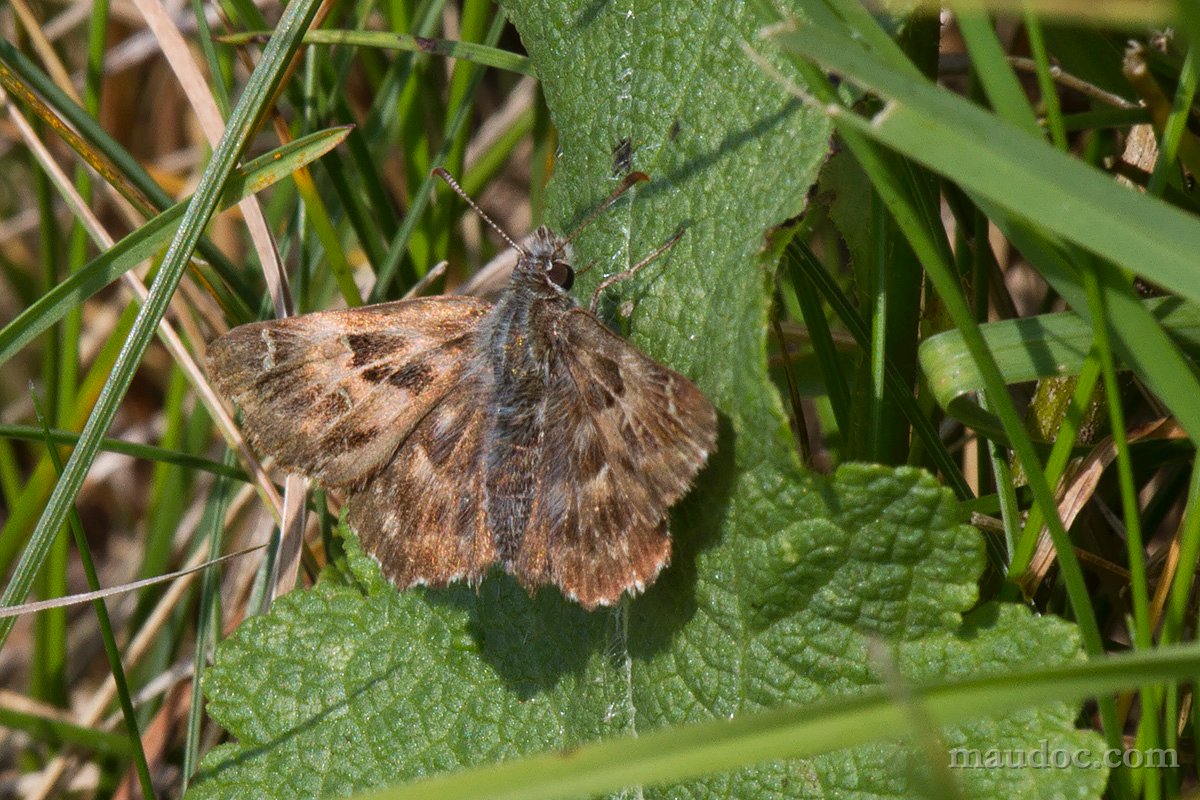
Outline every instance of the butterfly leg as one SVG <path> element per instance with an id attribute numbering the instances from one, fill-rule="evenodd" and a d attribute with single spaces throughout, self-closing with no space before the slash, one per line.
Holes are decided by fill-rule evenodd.
<path id="1" fill-rule="evenodd" d="M 686 229 L 681 227 L 670 239 L 632 267 L 609 277 L 600 282 L 593 294 L 588 310 L 595 315 L 598 306 L 599 300 L 604 291 L 611 286 L 619 282 L 630 278 L 675 245 L 682 237 Z"/>

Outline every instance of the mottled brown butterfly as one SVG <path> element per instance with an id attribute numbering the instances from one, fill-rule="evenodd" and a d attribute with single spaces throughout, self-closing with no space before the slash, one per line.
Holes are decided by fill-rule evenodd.
<path id="1" fill-rule="evenodd" d="M 209 371 L 218 390 L 242 408 L 247 439 L 285 468 L 349 494 L 348 521 L 388 578 L 401 588 L 464 580 L 477 585 L 496 562 L 528 589 L 551 583 L 587 609 L 615 603 L 624 592 L 637 593 L 653 582 L 671 555 L 666 510 L 684 494 L 716 444 L 717 419 L 712 406 L 691 381 L 652 360 L 608 329 L 594 313 L 602 288 L 637 271 L 676 242 L 680 233 L 630 270 L 604 280 L 586 311 L 567 294 L 574 278 L 569 241 L 541 227 L 521 247 L 505 235 L 440 168 L 437 172 L 519 253 L 508 287 L 494 305 L 472 297 L 443 295 L 242 325 L 214 341 L 209 351 Z M 643 175 L 634 173 L 587 221 L 591 220 Z"/>

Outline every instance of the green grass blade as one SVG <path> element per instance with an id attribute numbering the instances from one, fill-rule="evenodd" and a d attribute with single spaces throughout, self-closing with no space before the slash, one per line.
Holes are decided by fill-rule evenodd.
<path id="1" fill-rule="evenodd" d="M 202 579 L 196 626 L 194 668 L 183 760 L 182 793 L 186 793 L 187 786 L 200 762 L 201 728 L 204 717 L 204 700 L 201 688 L 201 681 L 210 656 L 210 642 L 215 645 L 220 629 L 220 588 L 219 571 L 211 568 L 205 571 Z M 227 507 L 231 489 L 229 481 L 223 479 L 216 482 L 205 509 L 206 519 L 200 528 L 208 532 L 208 560 L 214 560 L 220 556 Z M 227 449 L 224 464 L 231 468 L 235 462 L 233 453 Z"/>
<path id="2" fill-rule="evenodd" d="M 376 31 L 340 30 L 323 29 L 310 31 L 304 38 L 304 44 L 333 45 L 342 45 L 438 55 L 451 58 L 470 61 L 480 66 L 489 67 L 524 75 L 536 76 L 528 57 L 494 47 L 472 42 L 447 40 L 404 34 Z M 234 45 L 265 41 L 268 31 L 249 31 L 215 38 L 220 43 Z"/>
<path id="3" fill-rule="evenodd" d="M 53 81 L 22 53 L 0 36 L 0 84 L 16 96 L 36 100 L 42 97 L 55 113 L 46 117 L 57 132 L 66 130 L 57 117 L 65 120 L 80 138 L 64 137 L 64 141 L 78 147 L 82 141 L 88 145 L 77 151 L 82 158 L 89 161 L 94 152 L 103 156 L 112 167 L 99 169 L 101 175 L 113 174 L 124 177 L 136 190 L 130 201 L 139 208 L 147 197 L 154 207 L 143 210 L 146 215 L 171 207 L 175 199 L 161 188 L 149 174 L 89 113 L 61 91 Z M 210 242 L 202 239 L 198 249 L 237 293 L 236 297 L 248 307 L 256 301 L 254 292 L 240 280 L 240 276 L 226 256 Z M 120 189 L 126 186 L 122 181 L 113 185 Z M 24 83 L 37 94 L 29 92 Z"/>
<path id="4" fill-rule="evenodd" d="M 1171 0 L 1038 0 L 1032 3 L 1028 0 L 948 0 L 938 5 L 965 13 L 983 10 L 1003 14 L 1018 14 L 1033 7 L 1041 14 L 1047 18 L 1119 25 L 1134 25 L 1145 27 L 1157 23 L 1170 24 L 1174 10 L 1174 5 Z"/>
<path id="5" fill-rule="evenodd" d="M 19 553 L 32 531 L 51 492 L 57 476 L 48 457 L 43 456 L 38 461 L 13 502 L 8 505 L 9 512 L 0 529 L 0 571 L 9 573 Z M 109 336 L 95 356 L 79 384 L 74 397 L 75 403 L 65 424 L 68 429 L 82 428 L 93 405 L 114 363 L 121 344 L 129 333 L 137 308 L 131 303 L 123 309 Z"/>
<path id="6" fill-rule="evenodd" d="M 266 48 L 230 118 L 227 129 L 216 148 L 164 258 L 162 266 L 116 360 L 114 367 L 85 425 L 79 443 L 67 463 L 15 569 L 12 578 L 0 598 L 0 605 L 13 605 L 25 597 L 43 561 L 53 537 L 62 524 L 126 392 L 207 223 L 218 206 L 223 189 L 282 78 L 319 4 L 318 0 L 293 0 L 280 21 L 277 32 Z M 0 620 L 0 646 L 6 641 L 14 623 L 11 618 Z"/>
<path id="7" fill-rule="evenodd" d="M 52 705 L 65 706 L 69 704 L 67 672 L 67 617 L 62 609 L 33 618 L 32 650 L 31 658 L 36 667 L 29 676 L 29 694 L 36 700 Z M 54 213 L 54 181 L 39 165 L 32 152 L 30 166 L 34 171 L 33 190 L 38 211 L 39 269 L 44 284 L 48 289 L 57 281 L 60 269 L 66 259 L 60 227 Z M 69 402 L 74 388 L 72 380 L 75 363 L 75 348 L 69 346 L 72 320 L 69 316 L 66 324 L 47 341 L 41 353 L 41 374 L 59 379 L 47 381 L 46 405 L 56 417 Z M 35 586 L 35 592 L 44 598 L 66 593 L 69 541 L 64 529 L 56 535 Z"/>
<path id="8" fill-rule="evenodd" d="M 1079 375 L 1094 338 L 1091 326 L 1074 313 L 1063 312 L 981 325 L 981 331 L 1002 372 L 1006 383 L 1011 384 L 1064 375 Z M 974 405 L 969 396 L 983 388 L 983 379 L 959 332 L 951 330 L 930 337 L 921 343 L 919 359 L 935 398 L 949 413 L 974 425 L 978 423 L 999 437 L 998 421 Z M 1200 307 L 1172 298 L 1154 298 L 1142 301 L 1146 310 L 1161 327 L 1193 357 L 1200 357 Z"/>
<path id="9" fill-rule="evenodd" d="M 517 146 L 529 136 L 534 127 L 535 109 L 530 108 L 511 124 L 495 142 L 477 157 L 473 165 L 464 173 L 460 184 L 470 197 L 480 196 L 490 181 L 508 164 Z"/>
<path id="10" fill-rule="evenodd" d="M 981 368 L 988 394 L 1026 476 L 1037 503 L 1051 513 L 1055 508 L 1054 496 L 1034 448 L 975 319 L 962 294 L 962 288 L 940 220 L 921 217 L 921 208 L 909 194 L 909 186 L 902 179 L 903 161 L 878 144 L 892 145 L 877 134 L 878 118 L 885 117 L 899 106 L 893 102 L 878 115 L 874 125 L 845 108 L 808 59 L 815 57 L 808 49 L 819 46 L 823 50 L 838 40 L 840 48 L 856 50 L 856 59 L 870 62 L 872 69 L 883 71 L 881 62 L 873 62 L 855 42 L 807 27 L 796 28 L 796 23 L 781 22 L 774 30 L 776 39 L 793 58 L 793 64 L 820 98 L 847 143 L 870 178 L 917 255 L 954 325 L 963 332 L 964 340 Z M 1061 576 L 1078 624 L 1086 652 L 1094 657 L 1104 652 L 1099 623 L 1081 567 L 1062 522 L 1056 514 L 1047 514 L 1050 532 L 1059 560 Z M 1113 748 L 1120 744 L 1120 730 L 1115 703 L 1108 697 L 1098 699 L 1105 735 Z M 915 86 L 926 87 L 925 81 L 900 80 L 899 84 L 911 89 Z M 777 12 L 765 4 L 763 12 L 778 20 Z M 1059 159 L 1063 155 L 1042 144 Z M 969 171 L 970 163 L 957 165 Z M 901 74 L 893 68 L 887 68 L 888 73 Z"/>
<path id="11" fill-rule="evenodd" d="M 190 454 L 151 445 L 109 438 L 101 440 L 101 450 L 117 453 L 153 462 L 158 462 L 201 471 L 247 483 L 249 477 L 239 468 Z M 26 425 L 0 425 L 0 437 L 30 441 L 43 441 L 44 437 L 39 428 Z M 75 445 L 80 436 L 73 432 L 50 428 L 48 435 L 55 444 Z"/>
<path id="12" fill-rule="evenodd" d="M 444 797 L 459 800 L 544 800 L 593 796 L 635 785 L 667 784 L 772 760 L 809 757 L 878 740 L 891 741 L 911 733 L 911 710 L 880 690 L 858 697 L 825 702 L 803 708 L 788 708 L 738 716 L 731 720 L 688 725 L 585 745 L 572 751 L 548 753 L 442 776 L 399 787 L 357 795 L 354 800 L 437 800 Z M 1200 671 L 1200 648 L 1186 646 L 1077 663 L 1059 667 L 914 689 L 911 695 L 931 724 L 946 725 L 1052 702 L 1075 702 L 1102 694 L 1142 686 L 1149 682 L 1187 680 Z"/>
<path id="13" fill-rule="evenodd" d="M 906 418 L 949 484 L 960 499 L 971 498 L 973 494 L 958 464 L 941 441 L 936 428 L 919 407 L 911 392 L 907 391 L 904 378 L 895 366 L 888 364 L 885 374 L 888 388 Z M 861 349 L 865 350 L 869 343 L 868 327 L 851 300 L 812 254 L 800 249 L 799 243 L 790 244 L 785 257 L 790 270 L 797 270 L 792 277 L 793 288 L 807 284 L 815 286 L 825 298 Z M 847 388 L 842 402 L 849 403 L 849 389 Z"/>
<path id="14" fill-rule="evenodd" d="M 1037 120 L 1021 85 L 1009 64 L 989 17 L 981 12 L 969 12 L 961 15 L 958 19 L 960 29 L 967 45 L 974 68 L 974 74 L 981 85 L 992 107 L 998 115 L 1034 135 L 1042 135 Z"/>
<path id="15" fill-rule="evenodd" d="M 133 753 L 130 740 L 125 736 L 78 725 L 65 720 L 44 716 L 28 711 L 0 705 L 0 726 L 13 731 L 23 731 L 32 739 L 56 747 L 71 745 L 85 748 L 98 754 L 127 758 Z"/>
<path id="16" fill-rule="evenodd" d="M 828 276 L 824 266 L 805 242 L 794 239 L 788 244 L 780 263 L 786 272 L 790 289 L 812 342 L 812 346 L 838 428 L 844 434 L 850 429 L 852 405 L 850 388 L 844 371 L 841 366 L 843 357 L 838 351 L 819 300 L 820 293 L 805 290 L 811 285 Z M 842 295 L 835 281 L 828 281 L 824 288 L 829 289 L 831 283 L 837 297 L 844 301 L 844 308 L 852 310 L 849 300 Z M 856 333 L 863 333 L 861 321 L 855 312 L 855 321 L 860 323 Z M 814 280 L 809 273 L 819 273 Z M 837 304 L 837 300 L 830 300 L 831 305 Z"/>
<path id="17" fill-rule="evenodd" d="M 1063 238 L 1183 296 L 1200 301 L 1200 285 L 1194 280 L 1196 252 L 1200 252 L 1200 220 L 1166 203 L 1116 185 L 1111 178 L 957 96 L 930 84 L 901 80 L 894 71 L 847 40 L 809 25 L 773 37 L 787 51 L 809 57 L 891 102 L 863 128 L 872 138 L 957 181 L 960 185 Z"/>
<path id="18" fill-rule="evenodd" d="M 964 100 L 927 83 L 897 80 L 892 70 L 846 39 L 808 25 L 776 34 L 775 39 L 786 51 L 814 60 L 881 94 L 891 102 L 869 122 L 843 113 L 842 123 L 852 124 L 862 134 L 949 177 L 976 196 L 979 206 L 998 206 L 1002 213 L 988 212 L 1004 230 L 1005 216 L 1035 221 L 1039 229 L 1101 257 L 1100 268 L 1111 261 L 1189 299 L 1200 299 L 1200 285 L 1194 279 L 1194 254 L 1200 251 L 1200 221 L 1160 200 L 1121 188 L 1109 177 L 1055 149 L 1040 138 L 1031 136 Z M 1200 384 L 1186 379 L 1190 372 L 1185 359 L 1142 308 L 1132 289 L 1115 298 L 1110 308 L 1116 348 L 1154 392 L 1159 394 L 1194 439 L 1200 440 Z M 1087 303 L 1080 289 L 1074 298 L 1063 293 L 1077 313 L 1086 314 Z"/>
<path id="19" fill-rule="evenodd" d="M 293 179 L 301 201 L 301 206 L 310 231 L 315 235 L 321 246 L 325 263 L 333 277 L 343 299 L 349 307 L 362 306 L 363 300 L 353 277 L 353 271 L 325 203 L 322 199 L 308 170 L 302 169 L 296 172 Z"/>
<path id="20" fill-rule="evenodd" d="M 1055 147 L 1063 151 L 1067 151 L 1068 145 L 1060 100 L 1051 72 L 1050 58 L 1046 49 L 1044 33 L 1040 19 L 1030 9 L 1024 13 L 1025 30 L 1036 65 L 1036 72 L 1046 124 Z"/>
<path id="21" fill-rule="evenodd" d="M 153 786 L 127 679 L 105 601 L 101 598 L 93 602 L 99 629 L 126 727 L 126 733 L 142 793 L 146 797 L 153 797 Z M 68 517 L 69 524 L 90 591 L 100 590 L 99 580 L 88 542 L 77 509 L 72 505 Z M 62 465 L 57 449 L 49 439 L 49 429 L 46 425 L 46 419 L 35 396 L 34 401 L 35 409 L 47 447 L 47 452 L 57 474 L 61 475 Z"/>
<path id="22" fill-rule="evenodd" d="M 185 200 L 166 210 L 124 238 L 27 308 L 0 331 L 0 364 L 4 363 L 23 347 L 81 303 L 118 277 L 154 254 L 169 240 L 190 201 Z M 268 187 L 300 167 L 315 160 L 344 140 L 350 128 L 338 127 L 311 134 L 253 160 L 228 180 L 220 208 L 230 207 L 243 198 Z"/>
<path id="23" fill-rule="evenodd" d="M 436 179 L 428 173 L 420 183 L 403 223 L 389 245 L 387 256 L 378 273 L 376 282 L 369 296 L 369 302 L 380 302 L 384 297 L 400 265 L 416 226 L 429 201 Z M 447 126 L 445 141 L 432 162 L 436 165 L 441 164 L 452 149 L 456 139 L 470 115 L 472 108 L 471 100 L 483 76 L 483 70 L 476 69 L 463 99 Z M 503 29 L 504 17 L 498 12 L 486 40 L 490 44 L 494 44 Z"/>

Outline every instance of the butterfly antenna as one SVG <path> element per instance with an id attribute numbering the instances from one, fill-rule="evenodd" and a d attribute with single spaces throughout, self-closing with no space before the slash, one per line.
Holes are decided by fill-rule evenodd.
<path id="1" fill-rule="evenodd" d="M 649 181 L 649 177 L 645 172 L 635 171 L 627 174 L 619 186 L 617 186 L 610 196 L 588 215 L 570 234 L 560 241 L 556 251 L 560 253 L 579 233 L 593 222 L 618 199 L 627 191 L 639 182 Z"/>
<path id="2" fill-rule="evenodd" d="M 521 253 L 525 253 L 524 249 L 519 245 L 491 218 L 481 208 L 462 188 L 447 170 L 439 166 L 434 168 L 431 173 L 443 179 L 452 190 L 457 194 L 505 241 L 514 249 Z"/>

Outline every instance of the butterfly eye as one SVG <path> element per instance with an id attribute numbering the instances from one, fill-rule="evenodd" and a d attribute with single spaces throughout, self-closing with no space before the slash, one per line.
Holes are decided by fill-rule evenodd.
<path id="1" fill-rule="evenodd" d="M 575 276 L 574 270 L 568 263 L 559 260 L 555 260 L 551 262 L 547 272 L 549 280 L 564 290 L 568 290 L 572 287 Z"/>

